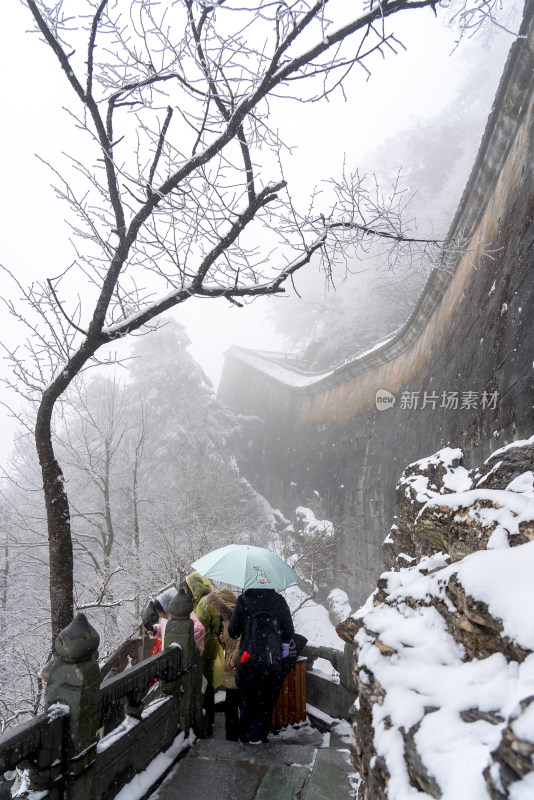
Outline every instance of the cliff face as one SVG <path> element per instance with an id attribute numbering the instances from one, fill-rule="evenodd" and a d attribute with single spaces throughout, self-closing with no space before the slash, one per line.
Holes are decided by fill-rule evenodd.
<path id="1" fill-rule="evenodd" d="M 467 470 L 462 464 L 462 452 L 448 448 L 407 467 L 397 487 L 397 516 L 384 546 L 387 569 L 365 606 L 341 628 L 351 632 L 356 646 L 354 675 L 360 695 L 353 713 L 355 763 L 362 777 L 358 800 L 405 799 L 417 797 L 473 800 L 534 797 L 534 552 L 534 437 L 496 452 L 480 469 Z"/>
<path id="2" fill-rule="evenodd" d="M 410 320 L 391 341 L 323 375 L 299 373 L 291 363 L 237 348 L 228 352 L 218 397 L 239 412 L 262 420 L 254 440 L 248 436 L 239 462 L 244 475 L 289 518 L 298 505 L 309 506 L 318 495 L 322 503 L 321 514 L 333 522 L 336 532 L 336 562 L 332 580 L 340 580 L 355 606 L 365 601 L 383 567 L 381 543 L 394 515 L 395 485 L 405 464 L 453 443 L 461 446 L 468 466 L 480 463 L 502 444 L 529 436 L 534 427 L 533 406 L 534 296 L 533 265 L 534 221 L 534 3 L 527 3 L 521 38 L 513 45 L 473 171 L 450 231 L 452 240 L 471 242 L 466 253 L 433 274 Z M 396 402 L 380 408 L 376 395 L 386 389 Z"/>

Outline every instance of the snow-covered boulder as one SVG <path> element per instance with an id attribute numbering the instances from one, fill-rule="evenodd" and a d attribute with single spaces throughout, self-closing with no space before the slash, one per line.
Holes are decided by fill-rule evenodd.
<path id="1" fill-rule="evenodd" d="M 460 450 L 445 449 L 408 467 L 402 475 L 397 488 L 398 513 L 389 535 L 384 542 L 385 565 L 389 569 L 398 569 L 420 561 L 423 557 L 442 552 L 453 562 L 481 549 L 524 544 L 534 538 L 531 508 L 534 478 L 534 446 L 528 443 L 523 446 L 499 451 L 488 460 L 483 474 L 468 471 L 461 465 L 462 455 Z M 522 452 L 522 460 L 518 458 L 517 452 Z"/>
<path id="2" fill-rule="evenodd" d="M 463 453 L 460 449 L 447 447 L 432 456 L 410 464 L 403 472 L 397 486 L 397 513 L 391 530 L 383 545 L 385 564 L 387 569 L 404 567 L 426 555 L 430 555 L 438 549 L 430 537 L 419 537 L 415 531 L 415 524 L 418 519 L 418 515 L 427 504 L 448 493 L 454 493 L 472 488 L 472 476 L 462 464 Z"/>
<path id="3" fill-rule="evenodd" d="M 303 506 L 298 506 L 295 511 L 295 519 L 294 530 L 306 539 L 314 539 L 327 540 L 333 537 L 334 533 L 334 527 L 331 521 L 327 520 L 317 520 L 314 513 L 311 509 Z"/>
<path id="4" fill-rule="evenodd" d="M 335 588 L 330 591 L 327 600 L 327 604 L 333 619 L 338 623 L 350 616 L 351 612 L 351 607 L 347 593 L 343 589 Z"/>
<path id="5" fill-rule="evenodd" d="M 484 800 L 527 796 L 534 783 L 534 620 L 534 535 L 534 438 L 494 454 L 481 473 L 468 473 L 461 465 L 461 452 L 448 449 L 407 468 L 398 487 L 402 499 L 396 526 L 388 538 L 391 570 L 383 574 L 365 606 L 341 626 L 355 641 L 355 678 L 360 693 L 353 716 L 356 765 L 362 777 L 358 800 L 407 800 L 429 798 Z M 435 536 L 427 535 L 432 524 Z"/>

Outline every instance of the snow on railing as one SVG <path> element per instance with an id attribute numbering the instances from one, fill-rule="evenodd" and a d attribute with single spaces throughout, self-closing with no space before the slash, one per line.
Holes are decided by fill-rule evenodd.
<path id="1" fill-rule="evenodd" d="M 102 676 L 96 658 L 99 636 L 81 613 L 56 639 L 56 657 L 48 678 L 45 702 L 48 710 L 38 717 L 15 727 L 0 737 L 0 776 L 22 770 L 30 770 L 31 785 L 39 795 L 55 800 L 68 796 L 72 800 L 98 800 L 109 795 L 111 789 L 116 792 L 136 775 L 145 771 L 148 765 L 160 752 L 168 750 L 183 732 L 182 740 L 190 742 L 204 734 L 201 657 L 195 647 L 190 619 L 189 597 L 175 606 L 167 626 L 164 650 L 102 683 Z M 0 779 L 0 794 L 5 787 Z"/>

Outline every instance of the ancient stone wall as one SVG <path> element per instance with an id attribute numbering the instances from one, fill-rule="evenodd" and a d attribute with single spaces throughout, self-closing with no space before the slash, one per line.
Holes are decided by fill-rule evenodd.
<path id="1" fill-rule="evenodd" d="M 363 602 L 383 568 L 381 545 L 393 519 L 396 482 L 405 465 L 447 445 L 462 447 L 467 464 L 478 462 L 504 443 L 529 436 L 534 429 L 534 250 L 534 86 L 534 10 L 528 3 L 521 38 L 513 45 L 474 168 L 450 232 L 451 239 L 469 239 L 469 251 L 433 273 L 410 319 L 392 341 L 327 373 L 311 376 L 265 354 L 232 348 L 227 355 L 218 397 L 240 413 L 259 417 L 264 423 L 256 438 L 249 438 L 240 459 L 242 469 L 255 486 L 288 515 L 299 504 L 320 505 L 321 516 L 332 519 L 337 530 L 336 583 L 346 589 L 355 605 Z M 377 393 L 384 389 L 396 398 L 394 404 L 377 407 Z"/>

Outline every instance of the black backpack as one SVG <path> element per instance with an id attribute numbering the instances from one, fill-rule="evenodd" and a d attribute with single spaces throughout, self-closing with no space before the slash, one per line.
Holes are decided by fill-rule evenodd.
<path id="1" fill-rule="evenodd" d="M 268 612 L 260 610 L 249 613 L 247 608 L 247 618 L 244 636 L 244 650 L 249 653 L 251 665 L 280 669 L 282 658 L 282 643 L 280 625 L 278 619 Z"/>

